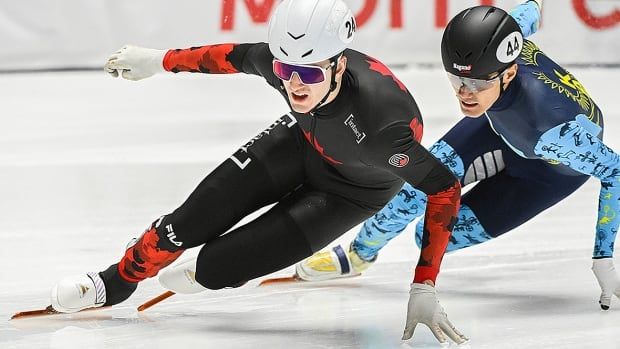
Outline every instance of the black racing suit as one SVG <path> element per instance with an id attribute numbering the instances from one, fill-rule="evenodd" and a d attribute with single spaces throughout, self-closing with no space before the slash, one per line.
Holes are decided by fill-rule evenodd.
<path id="1" fill-rule="evenodd" d="M 346 50 L 347 65 L 338 96 L 331 102 L 307 114 L 292 112 L 282 117 L 242 147 L 206 177 L 180 208 L 158 220 L 126 254 L 118 265 L 103 273 L 104 281 L 118 270 L 122 280 L 136 282 L 154 275 L 187 248 L 203 245 L 197 260 L 196 280 L 205 287 L 213 289 L 234 286 L 289 266 L 314 253 L 382 208 L 399 190 L 405 180 L 428 195 L 423 246 L 414 281 L 435 280 L 454 223 L 460 200 L 460 184 L 451 172 L 421 145 L 422 119 L 414 99 L 402 83 L 379 61 L 354 50 Z M 233 73 L 242 72 L 261 76 L 288 100 L 283 84 L 272 72 L 273 57 L 265 43 L 251 44 L 223 44 L 168 51 L 164 60 L 165 69 L 172 72 Z M 260 208 L 273 203 L 277 204 L 255 220 L 229 231 L 241 219 Z"/>

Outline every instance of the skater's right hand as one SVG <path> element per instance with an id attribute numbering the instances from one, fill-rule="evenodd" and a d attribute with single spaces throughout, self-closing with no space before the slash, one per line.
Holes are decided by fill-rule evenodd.
<path id="1" fill-rule="evenodd" d="M 168 50 L 161 50 L 138 47 L 136 46 L 126 45 L 109 57 L 104 67 L 107 72 L 114 77 L 120 76 L 125 79 L 135 81 L 147 78 L 157 73 L 165 71 L 163 64 L 163 59 Z"/>
<path id="2" fill-rule="evenodd" d="M 434 286 L 424 283 L 411 283 L 410 296 L 408 305 L 406 325 L 402 339 L 407 340 L 411 338 L 418 323 L 422 323 L 429 327 L 432 332 L 440 343 L 444 345 L 448 341 L 446 336 L 458 344 L 462 344 L 468 341 L 468 338 L 459 332 L 448 319 L 447 316 L 439 302 Z"/>
<path id="3" fill-rule="evenodd" d="M 602 290 L 599 302 L 600 305 L 603 310 L 608 310 L 610 306 L 613 295 L 620 298 L 620 278 L 617 273 L 613 262 L 613 258 L 603 258 L 599 259 L 593 259 L 593 264 L 592 269 Z"/>

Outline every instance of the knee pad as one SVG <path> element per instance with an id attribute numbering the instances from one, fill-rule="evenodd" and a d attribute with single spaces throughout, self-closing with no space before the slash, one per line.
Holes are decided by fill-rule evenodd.
<path id="1" fill-rule="evenodd" d="M 296 227 L 293 220 L 287 214 L 276 209 L 271 211 L 244 226 L 238 228 L 204 245 L 200 250 L 197 261 L 195 278 L 197 282 L 206 288 L 214 290 L 229 287 L 236 287 L 250 280 L 263 276 L 290 266 L 312 254 L 312 244 L 307 240 L 303 231 Z"/>

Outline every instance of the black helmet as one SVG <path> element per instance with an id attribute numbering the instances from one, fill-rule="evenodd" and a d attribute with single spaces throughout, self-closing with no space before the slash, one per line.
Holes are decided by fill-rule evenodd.
<path id="1" fill-rule="evenodd" d="M 523 36 L 520 28 L 516 21 L 507 13 L 503 10 L 492 6 L 477 6 L 465 10 L 458 14 L 449 22 L 444 32 L 441 44 L 441 49 L 443 64 L 446 71 L 457 76 L 478 79 L 488 79 L 493 77 L 494 73 L 502 71 L 514 62 L 521 52 L 523 45 Z"/>

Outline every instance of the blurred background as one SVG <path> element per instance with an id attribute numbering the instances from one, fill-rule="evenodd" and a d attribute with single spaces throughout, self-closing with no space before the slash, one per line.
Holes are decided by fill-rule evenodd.
<path id="1" fill-rule="evenodd" d="M 210 43 L 266 41 L 268 19 L 278 0 L 178 0 L 173 2 L 160 0 L 104 0 L 94 1 L 72 0 L 0 1 L 0 71 L 67 69 L 99 69 L 108 55 L 126 43 L 153 48 L 180 48 Z M 509 10 L 521 1 L 511 0 L 347 0 L 357 18 L 358 34 L 353 47 L 369 53 L 390 64 L 438 64 L 441 33 L 450 18 L 465 8 L 479 4 L 495 5 Z M 616 0 L 546 0 L 543 12 L 543 29 L 536 37 L 536 42 L 563 64 L 596 65 L 620 65 L 620 2 Z"/>

